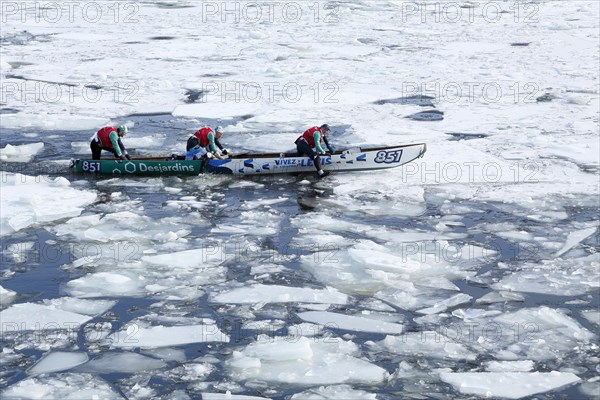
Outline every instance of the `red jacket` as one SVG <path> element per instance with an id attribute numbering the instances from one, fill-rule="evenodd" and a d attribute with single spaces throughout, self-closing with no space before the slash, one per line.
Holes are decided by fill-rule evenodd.
<path id="1" fill-rule="evenodd" d="M 210 142 L 208 138 L 209 133 L 213 132 L 211 128 L 208 127 L 202 128 L 196 132 L 192 135 L 198 138 L 200 142 L 200 146 L 203 148 L 209 146 Z"/>
<path id="2" fill-rule="evenodd" d="M 114 131 L 117 132 L 117 127 L 108 126 L 99 130 L 97 133 L 98 138 L 102 147 L 108 148 L 112 148 L 114 147 L 110 139 L 110 133 Z"/>
<path id="3" fill-rule="evenodd" d="M 306 130 L 300 138 L 304 138 L 311 148 L 315 147 L 314 134 L 317 130 L 320 134 L 322 132 L 321 131 L 320 127 L 316 126 L 315 126 L 311 128 L 307 130 Z"/>

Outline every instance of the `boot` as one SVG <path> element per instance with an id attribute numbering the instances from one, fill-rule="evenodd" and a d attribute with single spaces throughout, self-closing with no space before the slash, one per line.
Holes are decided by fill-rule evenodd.
<path id="1" fill-rule="evenodd" d="M 329 171 L 319 170 L 318 173 L 318 178 L 321 179 L 325 177 L 330 175 L 332 173 Z"/>

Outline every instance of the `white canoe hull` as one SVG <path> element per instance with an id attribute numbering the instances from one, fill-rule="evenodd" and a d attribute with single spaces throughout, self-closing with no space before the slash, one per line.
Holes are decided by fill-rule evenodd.
<path id="1" fill-rule="evenodd" d="M 329 155 L 320 156 L 322 166 L 324 170 L 333 172 L 375 170 L 398 167 L 423 156 L 426 150 L 426 144 L 412 144 L 377 148 L 353 149 Z M 282 174 L 309 172 L 316 172 L 313 162 L 307 157 L 297 157 L 293 155 L 283 153 L 281 154 L 260 154 L 248 155 L 246 159 L 242 156 L 221 160 L 210 160 L 207 166 L 206 172 L 240 175 L 259 175 Z"/>

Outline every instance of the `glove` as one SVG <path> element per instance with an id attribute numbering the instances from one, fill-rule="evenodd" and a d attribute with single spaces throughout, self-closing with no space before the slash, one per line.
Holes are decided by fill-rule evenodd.
<path id="1" fill-rule="evenodd" d="M 125 156 L 127 160 L 131 160 L 131 156 L 128 154 L 125 155 Z"/>
<path id="2" fill-rule="evenodd" d="M 125 160 L 126 158 L 127 157 L 123 154 L 122 153 L 119 157 L 120 160 Z"/>
<path id="3" fill-rule="evenodd" d="M 222 150 L 222 154 L 227 155 L 229 155 L 229 150 L 225 148 Z"/>
<path id="4" fill-rule="evenodd" d="M 212 159 L 213 157 L 213 153 L 209 152 L 207 152 L 206 157 L 208 159 Z"/>

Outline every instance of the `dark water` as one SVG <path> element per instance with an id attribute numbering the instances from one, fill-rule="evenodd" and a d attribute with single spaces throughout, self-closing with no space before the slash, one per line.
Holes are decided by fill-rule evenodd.
<path id="1" fill-rule="evenodd" d="M 430 96 L 424 95 L 411 95 L 413 96 L 400 97 L 400 98 L 378 100 L 374 104 L 380 105 L 387 104 L 415 105 L 421 106 L 425 106 L 434 107 L 434 102 L 435 98 Z"/>
<path id="2" fill-rule="evenodd" d="M 46 146 L 31 164 L 1 163 L 1 170 L 35 175 L 46 173 L 52 176 L 63 176 L 72 181 L 83 180 L 85 189 L 95 189 L 101 194 L 98 201 L 86 208 L 85 213 L 105 212 L 114 191 L 122 192 L 126 197 L 137 199 L 144 207 L 144 215 L 158 219 L 172 215 L 177 212 L 164 207 L 167 201 L 187 196 L 209 196 L 220 199 L 219 203 L 202 210 L 202 215 L 211 225 L 205 228 L 195 227 L 187 238 L 201 238 L 206 241 L 222 239 L 228 244 L 229 235 L 209 233 L 212 226 L 239 222 L 243 201 L 284 196 L 289 199 L 271 206 L 274 211 L 285 215 L 277 235 L 253 238 L 260 253 L 253 252 L 250 259 L 268 262 L 284 253 L 294 257 L 276 260 L 288 268 L 284 272 L 271 274 L 260 283 L 320 288 L 324 285 L 300 267 L 299 256 L 310 254 L 310 249 L 291 247 L 291 241 L 299 232 L 290 223 L 290 219 L 299 216 L 311 219 L 314 206 L 338 216 L 345 221 L 397 229 L 414 229 L 431 230 L 431 220 L 440 216 L 442 203 L 434 189 L 426 189 L 426 212 L 417 217 L 384 216 L 375 218 L 359 213 L 345 213 L 327 200 L 334 196 L 329 183 L 318 182 L 310 176 L 257 177 L 252 180 L 264 186 L 246 188 L 233 186 L 238 180 L 227 177 L 210 183 L 210 187 L 197 186 L 204 177 L 180 178 L 164 177 L 165 186 L 175 186 L 183 190 L 177 194 L 156 193 L 154 188 L 144 186 L 146 178 L 131 178 L 127 186 L 112 187 L 100 184 L 108 179 L 75 175 L 64 166 L 41 167 L 45 161 L 65 159 L 64 148 L 70 148 L 71 141 L 87 141 L 92 132 L 39 132 L 39 137 L 26 137 L 27 131 L 3 130 L 0 136 L 0 146 L 44 142 Z M 64 296 L 63 286 L 69 281 L 85 274 L 86 270 L 71 270 L 62 268 L 77 259 L 77 244 L 56 237 L 43 228 L 32 227 L 2 239 L 3 259 L 1 285 L 18 293 L 16 303 L 40 301 Z M 500 279 L 507 272 L 497 267 L 499 262 L 515 265 L 526 262 L 539 262 L 548 256 L 542 250 L 532 249 L 492 234 L 471 233 L 472 228 L 482 223 L 493 222 L 513 223 L 530 232 L 544 232 L 552 228 L 549 222 L 535 222 L 522 217 L 526 212 L 522 210 L 511 212 L 492 203 L 465 203 L 480 211 L 464 215 L 454 232 L 468 234 L 467 238 L 456 241 L 461 245 L 475 244 L 499 250 L 498 254 L 479 266 L 475 279 L 454 282 L 462 292 L 473 296 L 471 303 L 458 308 L 487 308 L 474 300 L 492 291 L 488 285 Z M 228 359 L 232 351 L 255 340 L 259 331 L 241 328 L 245 321 L 237 312 L 238 306 L 212 304 L 206 294 L 196 302 L 173 301 L 173 308 L 189 317 L 207 317 L 215 320 L 220 330 L 231 336 L 231 343 L 204 343 L 181 346 L 188 361 L 204 355 L 211 355 L 222 361 Z M 543 305 L 569 310 L 572 317 L 591 332 L 598 330 L 580 315 L 580 310 L 597 309 L 600 305 L 598 291 L 584 296 L 525 294 L 524 303 L 506 303 L 506 311 Z M 197 128 L 199 121 L 174 118 L 168 115 L 126 117 L 136 123 L 135 131 L 147 134 L 166 133 L 165 148 L 177 148 Z M 121 393 L 137 379 L 152 388 L 162 397 L 177 389 L 187 390 L 192 397 L 199 395 L 182 382 L 158 371 L 135 374 L 112 373 L 99 375 Z M 406 392 L 408 385 L 440 398 L 453 398 L 458 395 L 449 385 L 438 383 L 396 381 L 387 385 L 352 385 L 353 388 L 378 393 L 379 399 L 391 399 L 408 396 L 418 398 L 414 388 Z M 109 321 L 113 323 L 113 330 L 118 330 L 131 321 L 157 311 L 151 307 L 156 299 L 120 297 L 117 304 L 109 311 L 93 319 L 86 325 Z M 398 367 L 398 363 L 407 359 L 428 365 L 432 368 L 448 367 L 466 370 L 479 367 L 490 355 L 483 354 L 474 362 L 424 360 L 417 355 L 410 357 L 381 353 L 371 353 L 363 350 L 361 357 L 393 373 Z M 25 356 L 1 365 L 0 388 L 5 388 L 27 377 L 25 370 L 33 365 L 45 351 L 30 347 L 22 352 Z M 256 320 L 280 318 L 290 325 L 302 322 L 295 314 L 299 309 L 295 304 L 270 304 L 254 312 Z M 293 386 L 252 382 L 241 394 L 283 398 L 306 389 Z M 254 278 L 250 272 L 250 263 L 231 262 L 228 266 L 227 281 L 243 282 Z M 221 361 L 205 380 L 213 382 L 206 391 L 222 391 L 219 383 L 233 383 Z M 338 336 L 351 333 L 352 339 L 362 350 L 366 341 L 380 341 L 385 335 L 360 332 L 350 332 L 329 327 L 328 331 Z M 27 241 L 35 241 L 35 247 L 24 254 L 26 262 L 15 262 L 6 250 L 9 245 Z M 569 220 L 584 222 L 597 219 L 597 208 L 571 208 Z M 581 392 L 575 386 L 563 390 L 534 397 L 538 399 L 565 398 L 582 398 Z M 349 313 L 359 312 L 362 295 L 353 295 L 354 301 L 333 311 Z M 2 346 L 10 348 L 25 339 L 18 335 L 8 335 L 3 338 Z M 585 366 L 587 370 L 577 374 L 584 380 L 596 375 L 594 362 L 590 361 Z M 568 361 L 560 360 L 547 363 L 548 370 L 573 367 Z M 594 236 L 583 242 L 583 246 L 591 251 L 598 248 L 598 237 Z M 71 344 L 85 351 L 87 345 L 81 332 Z M 406 322 L 420 315 L 394 307 Z M 203 125 L 235 124 L 236 120 L 226 121 L 204 120 Z M 340 235 L 356 240 L 369 238 L 360 234 L 345 232 Z M 274 336 L 286 335 L 289 331 L 285 327 L 266 332 Z M 406 327 L 409 332 L 429 327 L 407 322 Z M 179 365 L 178 361 L 167 361 L 166 371 Z M 565 304 L 575 298 L 584 300 L 583 304 Z M 310 185 L 298 185 L 304 179 L 309 179 Z M 57 135 L 59 139 L 45 139 L 50 135 Z M 162 152 L 153 148 L 150 153 Z"/>
<path id="3" fill-rule="evenodd" d="M 429 111 L 424 111 L 413 114 L 410 115 L 405 117 L 406 118 L 412 119 L 418 121 L 439 121 L 444 119 L 444 113 L 440 111 L 436 110 L 427 110 Z"/>

